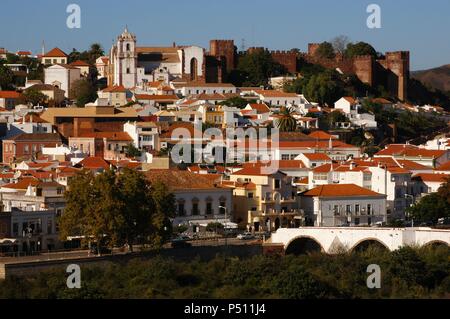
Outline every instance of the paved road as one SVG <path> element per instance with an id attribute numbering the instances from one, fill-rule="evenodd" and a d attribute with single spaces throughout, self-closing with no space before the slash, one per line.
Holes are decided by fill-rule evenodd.
<path id="1" fill-rule="evenodd" d="M 95 254 L 89 253 L 89 250 L 74 250 L 76 251 L 52 252 L 44 252 L 38 255 L 33 256 L 13 257 L 0 257 L 0 263 L 20 263 L 40 261 L 55 260 L 68 260 L 73 259 L 90 257 L 94 258 L 97 257 Z M 198 240 L 190 241 L 193 246 L 223 246 L 227 245 L 234 246 L 247 245 L 260 243 L 262 241 L 254 240 L 241 240 L 234 238 L 221 238 L 219 239 Z M 113 249 L 113 255 L 127 254 L 127 252 L 123 252 L 118 248 Z M 164 249 L 172 249 L 170 243 L 168 243 L 163 246 Z M 134 246 L 134 251 L 139 253 L 140 247 L 138 246 Z"/>

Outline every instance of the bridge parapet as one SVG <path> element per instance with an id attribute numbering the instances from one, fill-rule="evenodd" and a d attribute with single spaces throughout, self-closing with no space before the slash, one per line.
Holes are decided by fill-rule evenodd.
<path id="1" fill-rule="evenodd" d="M 369 241 L 374 241 L 379 243 L 391 251 L 395 250 L 403 246 L 421 246 L 433 243 L 444 243 L 450 246 L 450 230 L 439 230 L 428 228 L 386 228 L 364 227 L 302 227 L 298 228 L 281 228 L 271 235 L 271 243 L 276 244 L 284 244 L 285 251 L 293 241 L 297 239 L 304 238 L 316 242 L 325 253 L 333 253 L 344 250 L 348 251 L 353 249 L 360 244 Z"/>

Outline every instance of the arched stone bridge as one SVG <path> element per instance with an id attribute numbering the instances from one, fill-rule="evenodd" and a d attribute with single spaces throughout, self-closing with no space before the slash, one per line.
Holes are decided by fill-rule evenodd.
<path id="1" fill-rule="evenodd" d="M 272 235 L 268 242 L 271 244 L 283 244 L 286 253 L 298 253 L 307 251 L 318 250 L 330 254 L 342 251 L 351 251 L 370 243 L 374 243 L 384 247 L 392 251 L 404 246 L 420 246 L 438 244 L 443 244 L 450 247 L 450 230 L 431 229 L 426 227 L 412 228 L 385 228 L 363 227 L 302 227 L 298 228 L 280 228 Z"/>

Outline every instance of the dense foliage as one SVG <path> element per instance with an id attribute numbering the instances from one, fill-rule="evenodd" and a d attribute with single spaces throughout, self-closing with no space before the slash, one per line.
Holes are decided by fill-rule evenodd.
<path id="1" fill-rule="evenodd" d="M 240 57 L 237 69 L 232 71 L 229 76 L 229 81 L 238 86 L 267 86 L 269 77 L 284 75 L 286 72 L 285 68 L 280 64 L 274 61 L 269 51 L 265 50 L 255 50 L 254 52 L 248 53 L 241 57 Z"/>
<path id="2" fill-rule="evenodd" d="M 99 243 L 98 247 L 103 246 L 117 246 L 134 243 L 149 244 L 154 247 L 159 247 L 171 236 L 172 230 L 169 218 L 173 217 L 175 212 L 175 199 L 164 184 L 158 183 L 150 184 L 143 174 L 134 170 L 124 168 L 119 175 L 114 170 L 108 170 L 100 174 L 95 175 L 88 171 L 83 171 L 70 180 L 69 189 L 65 192 L 66 204 L 65 212 L 61 217 L 59 221 L 61 239 L 65 240 L 68 236 L 82 236 L 86 241 L 93 241 Z"/>
<path id="3" fill-rule="evenodd" d="M 436 224 L 439 218 L 450 217 L 450 178 L 444 183 L 443 183 L 436 193 L 432 193 L 424 197 L 417 203 L 408 209 L 410 215 L 415 221 L 420 222 L 431 222 L 434 224 Z"/>
<path id="4" fill-rule="evenodd" d="M 406 247 L 393 252 L 371 248 L 359 253 L 331 255 L 315 254 L 297 256 L 272 257 L 260 255 L 243 259 L 219 256 L 209 261 L 201 261 L 198 257 L 188 261 L 182 261 L 160 256 L 148 260 L 134 259 L 125 264 L 110 264 L 101 266 L 83 266 L 81 274 L 81 289 L 67 289 L 66 284 L 67 275 L 63 269 L 44 272 L 36 275 L 19 278 L 12 277 L 0 283 L 0 298 L 291 298 L 295 299 L 332 298 L 450 298 L 450 263 L 448 247 L 426 248 L 417 249 Z M 368 289 L 366 284 L 369 274 L 366 267 L 371 264 L 378 264 L 381 270 L 381 289 Z"/>
<path id="5" fill-rule="evenodd" d="M 96 88 L 94 84 L 90 80 L 86 79 L 81 79 L 75 81 L 72 85 L 70 96 L 74 98 L 78 107 L 84 107 L 88 103 L 95 102 L 98 96 Z"/>

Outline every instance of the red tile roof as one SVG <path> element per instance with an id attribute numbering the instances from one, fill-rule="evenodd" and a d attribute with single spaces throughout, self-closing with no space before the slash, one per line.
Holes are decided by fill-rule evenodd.
<path id="1" fill-rule="evenodd" d="M 85 133 L 79 134 L 79 137 L 86 138 L 90 138 L 105 139 L 113 141 L 132 141 L 132 139 L 127 132 L 92 132 L 90 133 Z"/>
<path id="2" fill-rule="evenodd" d="M 56 47 L 55 48 L 46 53 L 43 57 L 68 57 L 66 53 L 60 49 Z"/>
<path id="3" fill-rule="evenodd" d="M 32 54 L 30 51 L 19 51 L 15 54 L 19 55 L 23 55 L 28 56 Z"/>
<path id="4" fill-rule="evenodd" d="M 30 177 L 26 177 L 21 179 L 16 183 L 12 183 L 3 185 L 1 187 L 13 189 L 22 190 L 26 190 L 30 185 L 33 186 L 37 186 L 40 182 L 38 179 Z"/>
<path id="5" fill-rule="evenodd" d="M 135 96 L 137 100 L 170 100 L 168 101 L 178 100 L 179 98 L 175 95 L 159 95 L 141 94 L 136 94 Z"/>
<path id="6" fill-rule="evenodd" d="M 374 197 L 372 196 L 380 197 L 384 197 L 386 196 L 365 188 L 358 186 L 354 184 L 329 184 L 325 185 L 318 186 L 302 194 L 303 196 L 326 197 L 342 197 L 367 196 Z"/>
<path id="7" fill-rule="evenodd" d="M 289 93 L 281 91 L 273 90 L 255 90 L 254 89 L 255 93 L 262 95 L 266 97 L 297 97 L 299 96 L 295 93 Z"/>
<path id="8" fill-rule="evenodd" d="M 450 171 L 450 161 L 448 161 L 444 163 L 437 168 L 435 169 L 437 170 L 446 171 Z"/>
<path id="9" fill-rule="evenodd" d="M 425 182 L 435 182 L 442 183 L 446 182 L 447 179 L 450 178 L 450 174 L 443 174 L 425 173 L 421 173 L 413 176 L 413 178 L 417 180 L 421 180 Z"/>
<path id="10" fill-rule="evenodd" d="M 76 165 L 88 169 L 98 169 L 102 168 L 105 169 L 109 169 L 110 167 L 110 163 L 104 159 L 100 157 L 87 157 L 80 162 Z"/>
<path id="11" fill-rule="evenodd" d="M 69 64 L 72 66 L 81 66 L 88 67 L 90 66 L 87 62 L 79 60 L 75 61 Z"/>
<path id="12" fill-rule="evenodd" d="M 329 140 L 331 137 L 332 141 L 333 139 L 337 139 L 336 137 L 329 134 L 323 131 L 318 130 L 320 131 L 315 131 L 309 134 L 308 136 L 311 138 L 322 140 Z"/>
<path id="13" fill-rule="evenodd" d="M 269 113 L 270 111 L 269 107 L 266 104 L 262 103 L 251 103 L 249 104 L 252 109 L 257 111 L 258 114 Z"/>
<path id="14" fill-rule="evenodd" d="M 274 163 L 263 163 L 260 162 L 256 163 L 249 163 L 249 165 L 244 165 L 242 169 L 233 173 L 232 175 L 239 175 L 258 176 L 269 176 L 274 174 L 272 168 L 273 166 L 277 172 L 278 167 L 272 164 L 276 164 Z M 273 172 L 266 172 L 267 169 L 267 171 L 271 171 Z M 285 173 L 280 172 L 283 174 Z M 263 168 L 266 167 L 266 169 Z"/>
<path id="15" fill-rule="evenodd" d="M 19 98 L 21 95 L 21 94 L 15 91 L 0 91 L 0 98 L 15 99 Z"/>
<path id="16" fill-rule="evenodd" d="M 432 157 L 436 158 L 446 154 L 447 151 L 443 150 L 431 150 L 420 148 L 416 146 L 407 144 L 390 144 L 384 149 L 375 154 L 377 156 L 393 156 L 395 155 L 400 156 L 421 157 L 419 156 L 426 157 Z"/>
<path id="17" fill-rule="evenodd" d="M 313 161 L 331 161 L 331 158 L 327 155 L 323 153 L 303 153 L 303 157 L 304 156 L 310 160 Z"/>
<path id="18" fill-rule="evenodd" d="M 355 105 L 356 104 L 356 100 L 352 97 L 342 97 L 352 105 Z"/>
<path id="19" fill-rule="evenodd" d="M 198 189 L 213 189 L 220 188 L 220 185 L 217 183 L 215 178 L 209 178 L 202 175 L 186 171 L 171 169 L 163 169 L 161 170 L 150 170 L 145 173 L 147 177 L 151 183 L 160 182 L 164 183 L 171 191 L 180 190 L 186 190 L 188 191 Z"/>

